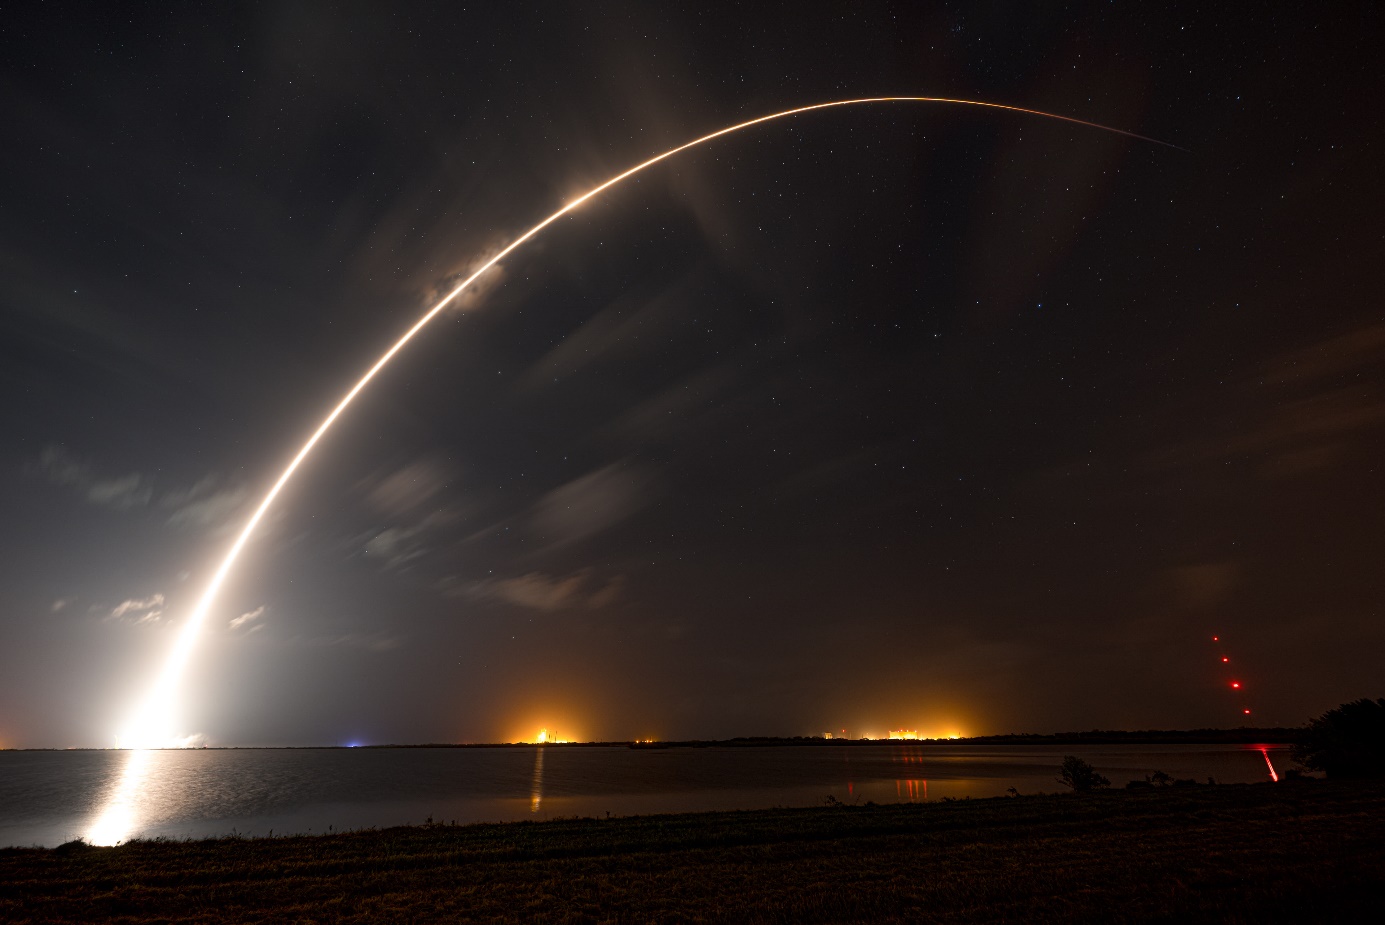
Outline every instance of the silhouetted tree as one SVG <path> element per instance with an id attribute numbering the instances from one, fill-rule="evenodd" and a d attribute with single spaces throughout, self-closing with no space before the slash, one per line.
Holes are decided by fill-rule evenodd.
<path id="1" fill-rule="evenodd" d="M 1075 792 L 1080 793 L 1107 787 L 1110 783 L 1109 779 L 1101 775 L 1088 763 L 1076 756 L 1065 756 L 1060 771 L 1058 782 L 1070 788 Z"/>
<path id="2" fill-rule="evenodd" d="M 1323 771 L 1331 778 L 1364 778 L 1385 776 L 1385 698 L 1375 700 L 1363 699 L 1344 704 L 1309 722 L 1292 750 L 1293 759 L 1306 767 Z"/>

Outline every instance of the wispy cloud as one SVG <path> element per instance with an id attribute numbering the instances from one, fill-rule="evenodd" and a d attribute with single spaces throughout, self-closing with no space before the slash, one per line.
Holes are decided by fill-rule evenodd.
<path id="1" fill-rule="evenodd" d="M 593 471 L 553 490 L 538 501 L 531 513 L 532 527 L 547 544 L 553 546 L 574 542 L 607 529 L 636 511 L 644 502 L 645 473 L 633 466 L 619 461 Z"/>
<path id="2" fill-rule="evenodd" d="M 416 524 L 408 526 L 393 526 L 372 531 L 352 541 L 353 546 L 364 546 L 365 555 L 382 562 L 385 569 L 397 569 L 428 554 L 429 549 L 422 540 L 431 529 L 454 522 L 457 516 L 455 512 L 444 509 L 431 512 Z"/>
<path id="3" fill-rule="evenodd" d="M 264 614 L 266 610 L 265 604 L 257 608 L 241 615 L 229 621 L 228 628 L 234 630 L 254 621 L 259 620 Z M 262 628 L 264 624 L 259 622 L 256 626 L 252 627 L 251 631 Z"/>
<path id="4" fill-rule="evenodd" d="M 116 477 L 104 477 L 97 474 L 90 465 L 71 456 L 60 446 L 50 445 L 42 451 L 37 467 L 51 483 L 74 488 L 91 503 L 116 510 L 126 510 L 147 505 L 152 497 L 152 490 L 138 472 Z"/>
<path id="5" fill-rule="evenodd" d="M 220 479 L 214 475 L 208 475 L 189 488 L 172 490 L 163 494 L 159 500 L 159 506 L 171 511 L 166 523 L 179 528 L 210 531 L 213 535 L 224 533 L 237 524 L 248 499 L 248 491 L 243 485 L 220 487 Z"/>
<path id="6" fill-rule="evenodd" d="M 1278 479 L 1321 470 L 1359 449 L 1366 436 L 1385 427 L 1385 393 L 1369 377 L 1361 378 L 1360 372 L 1385 363 L 1385 324 L 1373 324 L 1273 359 L 1237 384 L 1221 407 L 1179 408 L 1179 423 L 1194 413 L 1214 426 L 1190 439 L 1163 441 L 1146 456 L 1149 468 L 1169 470 L 1223 463 L 1228 459 L 1259 458 L 1259 472 L 1263 478 Z"/>
<path id="7" fill-rule="evenodd" d="M 551 576 L 537 571 L 513 578 L 487 580 L 473 584 L 467 591 L 467 596 L 480 599 L 493 599 L 527 608 L 550 612 L 562 609 L 599 609 L 613 603 L 621 594 L 624 583 L 623 577 L 617 576 L 604 584 L 596 585 L 591 578 L 590 571 L 584 569 L 565 576 Z"/>
<path id="8" fill-rule="evenodd" d="M 50 606 L 50 612 L 55 613 L 59 612 L 66 608 L 74 600 L 70 598 L 60 598 L 55 600 L 54 600 Z"/>
<path id="9" fill-rule="evenodd" d="M 414 461 L 381 477 L 364 483 L 368 502 L 383 513 L 398 516 L 409 512 L 434 496 L 448 484 L 449 470 L 440 462 L 427 458 Z"/>
<path id="10" fill-rule="evenodd" d="M 148 477 L 139 473 L 116 476 L 103 475 L 91 464 L 72 456 L 60 446 L 53 445 L 44 448 L 36 468 L 50 483 L 74 489 L 90 503 L 113 510 L 122 511 L 149 507 L 155 496 L 155 489 Z M 158 508 L 169 511 L 167 524 L 178 528 L 209 532 L 215 535 L 226 532 L 237 523 L 249 500 L 247 489 L 240 485 L 223 485 L 216 475 L 208 475 L 187 488 L 175 488 L 161 493 L 157 500 Z"/>
<path id="11" fill-rule="evenodd" d="M 113 608 L 105 618 L 107 622 L 120 622 L 132 625 L 143 625 L 160 622 L 166 597 L 161 593 L 155 593 L 147 597 L 127 599 Z"/>

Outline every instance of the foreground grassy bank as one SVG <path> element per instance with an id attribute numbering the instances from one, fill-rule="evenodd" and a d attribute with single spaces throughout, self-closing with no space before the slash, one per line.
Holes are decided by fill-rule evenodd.
<path id="1" fill-rule="evenodd" d="M 1385 894 L 1385 785 L 1301 782 L 951 802 L 938 804 L 823 808 L 492 825 L 412 827 L 324 836 L 133 843 L 118 848 L 0 849 L 0 922 L 501 921 L 915 921 L 996 922 L 1194 920 L 1238 921 L 1375 921 Z"/>

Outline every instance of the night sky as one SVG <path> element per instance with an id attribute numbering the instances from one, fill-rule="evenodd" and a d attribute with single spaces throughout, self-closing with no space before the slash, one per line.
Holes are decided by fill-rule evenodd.
<path id="1" fill-rule="evenodd" d="M 546 230 L 411 345 L 344 416 L 284 495 L 219 598 L 183 687 L 181 731 L 213 745 L 513 741 L 546 726 L 562 739 L 883 733 L 901 726 L 931 734 L 1297 724 L 1350 698 L 1381 696 L 1385 642 L 1385 346 L 1381 14 L 1375 4 L 1260 4 L 1210 12 L 1158 4 L 823 4 L 627 4 L 172 6 L 29 4 L 1 18 L 0 402 L 0 746 L 106 746 L 141 694 L 239 525 L 327 410 L 379 354 L 466 271 L 575 195 L 652 154 L 752 116 L 831 99 L 899 94 L 964 97 L 1051 111 L 1169 141 L 1186 151 L 1031 116 L 945 105 L 893 104 L 814 113 L 744 131 L 654 168 Z"/>

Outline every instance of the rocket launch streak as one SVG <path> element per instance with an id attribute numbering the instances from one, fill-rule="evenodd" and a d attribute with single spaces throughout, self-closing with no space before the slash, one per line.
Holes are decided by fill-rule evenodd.
<path id="1" fill-rule="evenodd" d="M 560 218 L 622 181 L 682 152 L 725 136 L 763 123 L 820 110 L 867 104 L 902 103 L 931 103 L 959 105 L 1007 111 L 1075 124 L 1170 147 L 1177 147 L 1166 142 L 1081 119 L 999 103 L 932 97 L 898 96 L 839 100 L 799 107 L 755 118 L 712 132 L 647 159 L 582 194 L 539 222 L 482 264 L 416 321 L 364 374 L 329 413 L 286 467 L 240 532 L 184 624 L 153 686 L 119 741 L 124 746 L 137 749 L 163 747 L 173 739 L 173 698 L 205 618 L 239 555 L 271 506 L 311 451 L 362 390 L 431 321 L 488 270 Z M 112 828 L 107 819 L 111 805 L 131 799 L 141 764 L 131 761 L 111 794 L 93 830 L 109 840 Z"/>

